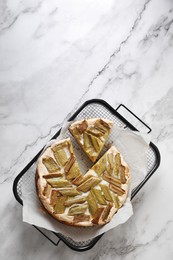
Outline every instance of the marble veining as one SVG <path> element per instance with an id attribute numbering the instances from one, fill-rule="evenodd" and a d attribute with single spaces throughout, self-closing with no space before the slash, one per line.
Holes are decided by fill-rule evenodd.
<path id="1" fill-rule="evenodd" d="M 106 0 L 73 0 L 35 0 L 17 1 L 4 0 L 0 2 L 0 138 L 1 145 L 0 154 L 0 187 L 1 191 L 0 210 L 1 225 L 0 230 L 0 259 L 82 259 L 117 259 L 121 260 L 154 258 L 160 260 L 173 260 L 173 208 L 171 199 L 173 195 L 172 183 L 173 179 L 171 170 L 172 166 L 173 149 L 171 145 L 173 141 L 173 48 L 173 0 L 124 0 L 120 1 Z M 57 248 L 50 243 L 31 226 L 22 222 L 22 208 L 15 200 L 12 193 L 12 186 L 14 178 L 57 131 L 61 126 L 82 103 L 90 98 L 102 98 L 116 108 L 122 102 L 145 121 L 152 129 L 152 140 L 159 148 L 162 158 L 160 167 L 135 198 L 133 202 L 134 208 L 134 214 L 128 222 L 117 228 L 106 233 L 93 249 L 80 253 L 72 251 L 61 241 Z"/>

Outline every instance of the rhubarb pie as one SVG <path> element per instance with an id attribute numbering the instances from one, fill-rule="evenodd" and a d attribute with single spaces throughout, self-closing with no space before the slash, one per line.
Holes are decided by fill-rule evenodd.
<path id="1" fill-rule="evenodd" d="M 108 137 L 110 132 L 110 130 L 113 124 L 112 122 L 105 119 L 95 118 L 93 119 L 86 119 L 81 121 L 77 121 L 71 124 L 69 128 L 70 133 L 71 133 L 76 140 L 78 144 L 82 147 L 83 150 L 90 159 L 94 163 L 97 159 Z"/>
<path id="2" fill-rule="evenodd" d="M 82 226 L 84 227 L 96 225 L 102 225 L 108 223 L 119 209 L 124 203 L 127 197 L 129 185 L 130 175 L 129 169 L 122 156 L 117 149 L 113 145 L 89 170 L 84 176 L 80 170 L 76 159 L 70 139 L 68 138 L 56 142 L 46 149 L 39 159 L 37 164 L 36 181 L 37 192 L 40 200 L 44 207 L 54 218 L 63 223 L 74 226 Z"/>

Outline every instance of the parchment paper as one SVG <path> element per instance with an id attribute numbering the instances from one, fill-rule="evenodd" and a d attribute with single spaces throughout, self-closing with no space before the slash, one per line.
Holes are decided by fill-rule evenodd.
<path id="1" fill-rule="evenodd" d="M 143 134 L 114 126 L 112 129 L 109 137 L 107 143 L 113 143 L 120 152 L 129 166 L 131 173 L 131 181 L 130 188 L 127 199 L 125 203 L 114 216 L 110 222 L 103 226 L 99 227 L 98 226 L 83 228 L 85 227 L 73 227 L 65 225 L 60 223 L 48 214 L 43 208 L 40 203 L 36 193 L 35 186 L 35 172 L 36 166 L 33 168 L 27 181 L 23 179 L 22 186 L 23 212 L 23 221 L 37 226 L 42 227 L 55 232 L 60 233 L 69 237 L 76 241 L 85 241 L 89 239 L 93 238 L 117 226 L 126 222 L 133 214 L 133 210 L 132 205 L 130 199 L 131 195 L 131 191 L 142 181 L 147 173 L 147 159 L 146 155 L 149 145 L 150 139 L 150 135 Z M 70 123 L 66 123 L 62 129 L 61 133 L 58 139 L 62 139 L 70 136 L 73 144 L 75 153 L 81 170 L 85 173 L 91 166 L 91 163 L 78 146 L 67 130 Z M 22 178 L 28 178 L 26 173 Z M 55 141 L 51 141 L 46 147 L 50 145 L 50 144 Z M 105 152 L 103 150 L 102 154 Z"/>

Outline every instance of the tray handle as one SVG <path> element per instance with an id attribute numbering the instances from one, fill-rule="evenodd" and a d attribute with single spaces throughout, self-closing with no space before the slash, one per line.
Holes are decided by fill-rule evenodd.
<path id="1" fill-rule="evenodd" d="M 145 127 L 146 130 L 147 128 L 147 133 L 149 133 L 153 130 L 144 122 L 136 115 L 129 109 L 123 104 L 121 104 L 115 109 L 121 116 L 122 117 L 126 120 L 125 118 L 128 116 L 129 117 L 129 114 L 133 116 L 134 118 L 138 120 L 138 122 L 137 123 L 133 122 L 132 125 L 138 125 L 138 127 L 135 129 L 138 130 L 139 126 L 140 127 L 139 125 L 139 121 L 143 127 Z M 132 118 L 131 121 L 130 121 L 128 117 L 128 122 L 129 120 L 131 123 L 132 119 L 134 121 Z M 122 115 L 126 114 L 125 115 L 125 116 Z M 123 111 L 124 109 L 124 112 L 122 112 Z M 128 111 L 128 115 L 127 114 Z M 121 109 L 121 112 L 120 111 Z"/>
<path id="2" fill-rule="evenodd" d="M 56 246 L 58 245 L 61 240 L 61 239 L 58 238 L 55 232 L 47 230 L 44 229 L 44 231 L 40 228 L 34 225 L 32 226 L 35 228 L 45 237 L 53 244 Z"/>

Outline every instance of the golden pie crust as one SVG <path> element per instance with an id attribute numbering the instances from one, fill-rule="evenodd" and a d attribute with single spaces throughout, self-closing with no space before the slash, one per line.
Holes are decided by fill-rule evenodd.
<path id="1" fill-rule="evenodd" d="M 57 141 L 47 148 L 37 161 L 36 182 L 37 193 L 41 202 L 44 207 L 54 218 L 63 223 L 74 226 L 81 226 L 86 227 L 96 225 L 102 225 L 108 223 L 116 212 L 121 208 L 126 200 L 129 188 L 130 174 L 128 166 L 117 149 L 113 145 L 89 170 L 84 176 L 80 170 L 75 156 L 71 142 L 69 138 L 60 141 Z"/>

